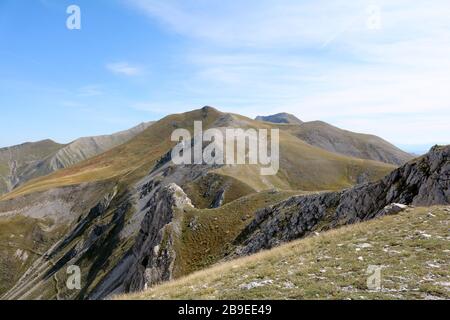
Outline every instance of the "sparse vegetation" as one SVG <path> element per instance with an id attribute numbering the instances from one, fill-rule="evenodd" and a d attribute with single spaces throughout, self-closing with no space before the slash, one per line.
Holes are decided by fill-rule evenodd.
<path id="1" fill-rule="evenodd" d="M 10 288 L 28 268 L 36 258 L 40 257 L 64 232 L 65 228 L 53 226 L 53 222 L 49 220 L 43 220 L 28 218 L 20 216 L 12 217 L 0 217 L 0 296 Z"/>
<path id="2" fill-rule="evenodd" d="M 128 142 L 98 156 L 89 159 L 66 169 L 61 170 L 41 178 L 34 179 L 10 193 L 3 196 L 0 200 L 4 200 L 31 193 L 64 186 L 109 179 L 113 179 L 122 183 L 131 184 L 137 181 L 148 173 L 155 165 L 176 144 L 169 139 L 173 129 L 182 128 L 192 129 L 194 120 L 202 120 L 205 129 L 214 124 L 230 126 L 237 124 L 243 127 L 264 128 L 271 128 L 270 124 L 252 120 L 248 118 L 236 115 L 231 115 L 227 123 L 220 123 L 226 115 L 212 108 L 205 110 L 201 109 L 182 114 L 172 115 L 157 122 Z M 215 173 L 236 179 L 249 189 L 258 191 L 276 188 L 287 190 L 335 190 L 349 187 L 359 182 L 362 176 L 366 180 L 377 180 L 393 170 L 395 166 L 375 161 L 358 159 L 330 152 L 308 144 L 288 132 L 283 130 L 280 135 L 280 171 L 276 176 L 260 177 L 259 166 L 255 165 L 250 165 L 235 167 L 228 166 L 215 170 Z M 243 190 L 247 193 L 233 196 L 235 198 L 249 193 Z"/>
<path id="3" fill-rule="evenodd" d="M 144 292 L 117 297 L 120 299 L 450 299 L 450 240 L 449 235 L 450 207 L 411 208 L 397 215 L 384 217 L 373 221 L 348 226 L 284 245 L 275 249 L 237 260 L 223 263 L 181 279 L 152 288 Z M 369 290 L 367 286 L 367 270 L 369 265 L 381 266 L 381 290 Z"/>
<path id="4" fill-rule="evenodd" d="M 222 262 L 238 255 L 247 254 L 310 234 L 334 227 L 337 203 L 334 199 L 328 204 L 322 191 L 346 188 L 361 182 L 377 180 L 394 169 L 394 165 L 345 156 L 310 145 L 286 130 L 280 133 L 280 170 L 276 176 L 260 176 L 260 165 L 224 166 L 177 166 L 167 162 L 167 156 L 175 143 L 170 140 L 170 133 L 177 128 L 192 128 L 194 120 L 203 120 L 204 128 L 225 126 L 268 129 L 277 125 L 253 120 L 237 115 L 223 113 L 207 107 L 200 110 L 169 116 L 159 121 L 128 142 L 100 155 L 44 177 L 33 180 L 0 198 L 4 225 L 0 225 L 7 248 L 1 253 L 0 266 L 4 272 L 1 292 L 4 298 L 48 299 L 103 298 L 112 292 L 133 291 L 174 278 L 180 280 L 132 297 L 149 298 L 347 298 L 370 297 L 447 297 L 439 283 L 445 283 L 447 263 L 434 249 L 447 245 L 442 222 L 435 230 L 436 236 L 405 218 L 406 227 L 395 232 L 396 222 L 389 217 L 372 224 L 356 225 L 315 238 L 311 238 L 251 257 L 227 263 Z M 414 274 L 405 283 L 414 290 L 408 295 L 387 280 L 388 291 L 365 293 L 363 276 L 368 263 L 380 264 L 383 258 L 390 267 L 401 261 Z M 289 213 L 302 214 L 294 201 L 307 198 L 315 204 L 304 221 L 275 210 L 267 229 L 260 218 L 274 208 L 290 209 Z M 69 292 L 64 285 L 67 264 L 77 264 L 83 271 L 81 292 Z M 443 194 L 442 199 L 431 198 L 430 204 L 448 203 L 444 185 L 429 179 L 418 179 L 416 188 L 428 184 L 433 194 Z M 406 249 L 398 250 L 402 239 L 414 230 L 422 230 L 436 241 L 430 244 L 405 242 Z M 355 202 L 350 195 L 344 210 L 359 203 L 358 212 L 352 212 L 354 218 L 377 200 L 362 195 L 365 202 Z M 420 264 L 425 259 L 436 266 L 433 275 L 438 281 L 426 282 Z M 68 221 L 61 224 L 33 219 L 47 213 L 56 219 L 67 214 Z M 5 238 L 23 228 L 23 233 L 32 235 L 31 239 L 13 241 Z M 443 151 L 432 165 L 428 157 L 421 159 L 439 169 L 447 155 Z M 253 226 L 252 235 L 260 233 L 248 243 L 240 242 L 248 227 Z M 403 192 L 394 171 L 390 193 Z M 381 251 L 388 246 L 403 254 L 398 256 Z M 409 204 L 415 196 L 429 198 L 414 191 L 405 200 Z M 392 197 L 375 210 L 369 214 L 374 214 L 393 201 Z M 282 233 L 286 226 L 300 227 L 292 233 Z M 423 282 L 417 291 L 413 284 L 420 275 Z M 389 188 L 379 182 L 380 195 Z M 307 193 L 321 193 L 305 197 L 290 197 Z M 443 215 L 432 213 L 430 217 L 442 219 Z M 251 250 L 238 251 L 247 244 Z M 389 271 L 388 276 L 403 276 Z M 330 205 L 325 211 L 320 211 L 324 205 Z M 17 227 L 15 219 L 23 219 Z M 439 176 L 445 177 L 446 172 L 438 172 Z M 412 179 L 405 175 L 401 179 Z"/>
<path id="5" fill-rule="evenodd" d="M 237 236 L 253 218 L 257 209 L 266 207 L 288 198 L 288 197 L 301 194 L 303 192 L 287 191 L 282 192 L 272 191 L 267 191 L 246 196 L 216 209 L 185 209 L 182 221 L 182 232 L 180 237 L 176 243 L 175 249 L 177 253 L 175 276 L 178 277 L 203 269 L 217 262 L 224 257 L 228 247 Z"/>

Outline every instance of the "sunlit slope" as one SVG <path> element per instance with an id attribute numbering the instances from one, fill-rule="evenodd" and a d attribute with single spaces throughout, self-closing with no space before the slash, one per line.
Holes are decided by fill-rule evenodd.
<path id="1" fill-rule="evenodd" d="M 211 127 L 264 128 L 269 129 L 277 127 L 267 123 L 262 123 L 242 116 L 223 113 L 209 107 L 182 114 L 172 115 L 160 120 L 128 142 L 107 152 L 83 162 L 45 177 L 31 181 L 22 187 L 3 197 L 5 199 L 28 193 L 62 186 L 109 179 L 115 179 L 127 185 L 138 180 L 147 174 L 163 156 L 167 154 L 176 143 L 170 141 L 170 137 L 173 131 L 178 128 L 185 128 L 192 131 L 194 121 L 202 121 L 204 130 Z M 280 134 L 280 169 L 276 176 L 260 176 L 260 165 L 225 166 L 213 172 L 221 175 L 230 176 L 257 191 L 274 188 L 289 190 L 297 189 L 306 190 L 324 190 L 345 188 L 357 183 L 380 178 L 392 170 L 394 166 L 378 162 L 347 157 L 312 146 L 304 142 L 290 133 L 282 130 Z"/>
<path id="2" fill-rule="evenodd" d="M 140 293 L 120 296 L 119 299 L 450 299 L 450 259 L 448 243 L 448 227 L 450 219 L 450 207 L 434 207 L 430 208 L 414 208 L 393 216 L 386 216 L 382 218 L 329 231 L 320 235 L 293 242 L 274 249 L 251 256 L 228 262 L 175 281 L 163 284 Z M 381 270 L 381 290 L 370 290 L 367 285 L 369 266 L 379 266 Z"/>
<path id="3" fill-rule="evenodd" d="M 277 192 L 273 191 L 264 191 L 242 197 L 219 208 L 211 209 L 186 208 L 179 218 L 180 232 L 175 241 L 175 249 L 177 258 L 175 261 L 174 276 L 179 277 L 205 268 L 223 259 L 228 249 L 239 234 L 254 217 L 257 210 L 272 205 L 295 195 L 305 194 L 304 192 L 286 191 Z"/>
<path id="4" fill-rule="evenodd" d="M 151 121 L 139 125 L 130 129 L 109 135 L 105 135 L 79 138 L 66 145 L 61 145 L 50 140 L 46 140 L 34 143 L 28 143 L 16 146 L 0 149 L 0 195 L 4 194 L 23 185 L 33 179 L 45 176 L 63 168 L 67 168 L 78 163 L 105 152 L 128 141 L 151 125 Z"/>
<path id="5" fill-rule="evenodd" d="M 202 109 L 182 114 L 171 115 L 155 123 L 144 131 L 128 142 L 106 152 L 100 155 L 89 159 L 66 169 L 61 170 L 47 176 L 33 180 L 23 186 L 4 196 L 0 200 L 6 199 L 33 192 L 46 190 L 52 188 L 101 180 L 112 179 L 123 181 L 125 183 L 134 181 L 148 173 L 158 160 L 172 148 L 175 144 L 170 141 L 171 132 L 178 128 L 192 128 L 194 120 L 199 120 L 203 121 L 205 126 L 209 125 L 219 117 L 220 112 L 212 108 Z"/>
<path id="6" fill-rule="evenodd" d="M 51 140 L 44 140 L 39 142 L 29 143 L 25 143 L 20 145 L 4 148 L 0 148 L 0 195 L 9 191 L 13 188 L 15 184 L 19 182 L 20 177 L 30 164 L 34 163 L 52 154 L 58 150 L 64 147 L 64 145 L 59 144 Z"/>
<path id="7" fill-rule="evenodd" d="M 405 152 L 388 142 L 379 137 L 373 135 L 357 133 L 341 129 L 321 121 L 304 122 L 299 125 L 281 125 L 279 128 L 287 131 L 302 140 L 314 146 L 333 152 L 339 153 L 348 156 L 379 161 L 396 165 L 401 165 L 412 159 L 412 155 Z"/>
<path id="8" fill-rule="evenodd" d="M 215 171 L 219 174 L 235 177 L 256 190 L 262 190 L 274 188 L 292 190 L 333 190 L 345 188 L 358 183 L 376 180 L 384 176 L 394 169 L 394 165 L 375 161 L 355 158 L 332 152 L 311 145 L 303 141 L 286 130 L 281 129 L 280 134 L 280 168 L 277 174 L 272 176 L 260 176 L 261 165 L 225 166 Z M 228 115 L 226 125 L 232 127 L 266 129 L 278 129 L 279 125 L 254 120 L 238 115 Z"/>

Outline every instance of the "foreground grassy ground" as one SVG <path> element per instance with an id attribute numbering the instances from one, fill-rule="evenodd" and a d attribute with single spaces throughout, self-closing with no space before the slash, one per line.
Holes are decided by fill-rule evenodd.
<path id="1" fill-rule="evenodd" d="M 345 227 L 295 242 L 249 257 L 224 263 L 175 281 L 152 288 L 145 292 L 117 297 L 121 299 L 450 299 L 450 207 L 434 207 L 430 208 L 413 208 L 394 216 L 389 216 L 368 222 Z M 381 267 L 381 288 L 377 290 L 369 290 L 367 284 L 369 266 Z"/>

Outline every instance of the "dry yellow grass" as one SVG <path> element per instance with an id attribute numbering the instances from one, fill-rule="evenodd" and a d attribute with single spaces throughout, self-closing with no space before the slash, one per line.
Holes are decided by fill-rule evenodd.
<path id="1" fill-rule="evenodd" d="M 0 198 L 0 201 L 35 192 L 44 191 L 52 188 L 110 179 L 114 179 L 126 185 L 135 182 L 147 174 L 159 159 L 169 151 L 175 144 L 170 139 L 172 131 L 177 128 L 186 128 L 192 131 L 194 120 L 202 120 L 204 130 L 227 115 L 211 108 L 181 114 L 171 115 L 157 122 L 128 142 L 98 156 L 92 158 L 66 169 L 61 170 L 47 176 L 35 179 Z M 286 131 L 281 131 L 280 136 L 280 169 L 277 175 L 262 177 L 259 170 L 259 166 L 227 166 L 217 170 L 218 174 L 232 177 L 257 191 L 275 188 L 287 190 L 333 190 L 345 188 L 355 184 L 362 174 L 371 180 L 377 180 L 392 171 L 395 167 L 391 165 L 374 161 L 357 159 L 337 154 L 309 145 Z M 246 128 L 271 128 L 270 124 L 256 121 L 237 115 L 231 115 L 231 125 Z"/>
<path id="2" fill-rule="evenodd" d="M 193 120 L 203 120 L 205 128 L 219 117 L 221 113 L 213 109 L 209 109 L 206 114 L 201 110 L 197 110 L 183 114 L 178 114 L 169 116 L 159 121 L 128 142 L 100 155 L 87 160 L 66 169 L 61 170 L 47 176 L 30 181 L 26 184 L 10 193 L 0 197 L 0 201 L 35 192 L 44 191 L 53 188 L 90 182 L 109 179 L 113 178 L 121 182 L 126 184 L 134 182 L 146 175 L 159 159 L 173 147 L 176 143 L 170 141 L 170 137 L 173 130 L 178 127 L 185 128 L 193 128 Z"/>
<path id="3" fill-rule="evenodd" d="M 257 210 L 274 204 L 296 195 L 305 194 L 304 192 L 296 191 L 283 191 L 279 192 L 271 191 L 265 191 L 240 198 L 219 208 L 211 209 L 187 209 L 182 213 L 181 236 L 175 241 L 176 259 L 174 273 L 176 277 L 183 276 L 202 269 L 206 268 L 222 259 L 228 248 L 239 234 L 254 217 Z"/>
<path id="4" fill-rule="evenodd" d="M 266 252 L 224 263 L 175 281 L 163 284 L 140 293 L 120 296 L 116 299 L 450 299 L 450 240 L 449 233 L 450 207 L 413 208 L 398 215 L 385 217 L 368 222 L 353 225 L 330 231 L 323 234 L 290 243 Z M 370 265 L 381 267 L 381 290 L 369 290 L 367 286 L 367 270 Z"/>

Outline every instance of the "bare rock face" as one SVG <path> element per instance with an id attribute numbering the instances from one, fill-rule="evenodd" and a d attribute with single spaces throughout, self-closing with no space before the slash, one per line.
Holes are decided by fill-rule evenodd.
<path id="1" fill-rule="evenodd" d="M 139 198 L 138 205 L 139 211 L 135 215 L 143 216 L 139 232 L 132 248 L 117 265 L 89 295 L 89 299 L 99 299 L 115 293 L 132 292 L 142 290 L 152 285 L 171 280 L 173 276 L 173 270 L 176 254 L 173 245 L 174 240 L 181 232 L 180 220 L 182 219 L 183 209 L 187 207 L 193 207 L 191 201 L 180 187 L 174 183 L 164 184 L 158 180 L 151 180 L 139 187 Z"/>
<path id="2" fill-rule="evenodd" d="M 101 235 L 107 226 L 103 225 L 95 225 L 94 221 L 106 213 L 117 194 L 116 184 L 109 182 L 98 182 L 66 187 L 28 195 L 0 202 L 0 219 L 21 218 L 23 222 L 29 220 L 38 225 L 45 221 L 51 221 L 49 227 L 37 229 L 38 234 L 32 236 L 38 241 L 53 234 L 52 238 L 55 242 L 46 244 L 18 280 L 2 295 L 0 299 L 44 299 L 48 297 L 53 297 L 57 299 L 67 298 L 63 283 L 55 287 L 53 282 L 57 273 L 65 272 L 64 267 L 75 263 L 76 259 L 86 253 Z M 63 233 L 56 232 L 60 228 L 65 229 Z M 21 246 L 20 240 L 16 245 Z"/>
<path id="3" fill-rule="evenodd" d="M 405 205 L 426 206 L 450 204 L 450 146 L 444 147 L 436 146 L 426 155 L 411 162 L 396 170 L 380 181 L 359 186 L 339 192 L 335 192 L 293 197 L 274 206 L 260 210 L 253 221 L 249 224 L 236 240 L 237 249 L 231 255 L 238 256 L 251 254 L 261 250 L 271 248 L 281 243 L 300 238 L 316 231 L 321 231 L 343 225 L 372 219 L 383 215 L 390 214 Z"/>
<path id="4" fill-rule="evenodd" d="M 192 207 L 191 201 L 180 187 L 173 183 L 160 190 L 147 204 L 149 212 L 144 218 L 138 238 L 134 247 L 133 252 L 139 264 L 136 265 L 137 270 L 130 273 L 130 277 L 125 282 L 126 291 L 132 291 L 141 290 L 148 286 L 172 279 L 173 266 L 176 255 L 173 246 L 174 237 L 180 233 L 180 227 L 176 218 L 176 212 L 181 211 L 186 207 Z"/>

